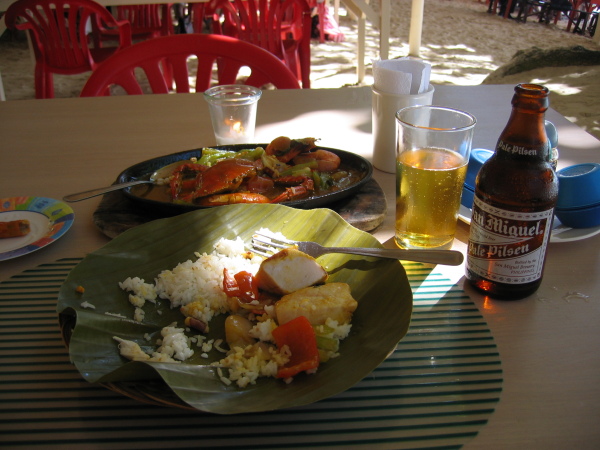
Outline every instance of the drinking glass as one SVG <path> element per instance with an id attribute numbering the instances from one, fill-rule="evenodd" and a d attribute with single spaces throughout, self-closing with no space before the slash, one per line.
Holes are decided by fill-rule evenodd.
<path id="1" fill-rule="evenodd" d="M 476 119 L 469 113 L 446 107 L 425 105 L 404 108 L 396 113 L 398 137 L 397 142 L 396 175 L 396 222 L 395 241 L 400 248 L 450 248 L 454 238 L 463 185 L 465 179 Z"/>

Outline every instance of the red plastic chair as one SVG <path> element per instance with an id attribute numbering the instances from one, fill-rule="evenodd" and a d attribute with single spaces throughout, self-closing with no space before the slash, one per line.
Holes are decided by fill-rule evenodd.
<path id="1" fill-rule="evenodd" d="M 174 34 L 171 16 L 171 4 L 146 4 L 144 5 L 129 5 L 113 7 L 115 18 L 120 21 L 125 21 L 130 22 L 132 38 L 134 41 L 141 40 Z M 110 40 L 115 38 L 114 30 L 110 30 L 99 33 L 103 41 Z"/>
<path id="2" fill-rule="evenodd" d="M 219 66 L 217 84 L 236 84 L 238 72 L 241 67 L 250 67 L 251 75 L 245 80 L 245 84 L 260 87 L 270 83 L 278 89 L 300 89 L 299 84 L 294 75 L 277 57 L 255 45 L 226 36 L 198 34 L 182 34 L 152 39 L 136 44 L 117 53 L 107 60 L 90 76 L 81 93 L 82 97 L 110 95 L 110 87 L 114 85 L 121 86 L 128 95 L 144 94 L 141 83 L 143 77 L 138 73 L 142 70 L 149 84 L 151 92 L 155 94 L 167 94 L 173 89 L 169 80 L 173 79 L 176 93 L 190 93 L 190 77 L 188 59 L 192 56 L 198 57 L 195 87 L 195 92 L 202 92 L 211 86 L 216 61 Z M 224 60 L 228 61 L 227 70 L 221 70 L 220 64 Z"/>
<path id="3" fill-rule="evenodd" d="M 107 9 L 91 0 L 18 0 L 8 8 L 5 18 L 7 26 L 12 29 L 28 30 L 35 57 L 35 82 L 36 98 L 54 98 L 53 74 L 73 75 L 95 70 L 98 64 L 120 49 L 132 45 L 129 23 L 116 21 Z M 103 47 L 96 45 L 90 45 L 89 28 L 90 23 L 98 30 L 114 29 L 119 43 L 118 47 Z"/>
<path id="4" fill-rule="evenodd" d="M 231 36 L 264 48 L 278 57 L 295 73 L 303 88 L 310 88 L 310 68 L 311 10 L 306 0 L 211 0 L 210 5 L 211 10 L 220 10 L 223 14 L 223 23 L 217 25 L 213 32 Z"/>

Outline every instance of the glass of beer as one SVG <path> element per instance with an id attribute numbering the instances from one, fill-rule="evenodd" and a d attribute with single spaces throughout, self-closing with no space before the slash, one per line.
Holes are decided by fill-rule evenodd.
<path id="1" fill-rule="evenodd" d="M 454 238 L 462 192 L 468 164 L 476 119 L 471 114 L 447 107 L 426 105 L 406 107 L 396 113 L 398 138 L 397 143 L 396 176 L 396 220 L 395 241 L 400 248 L 415 249 L 451 248 Z"/>

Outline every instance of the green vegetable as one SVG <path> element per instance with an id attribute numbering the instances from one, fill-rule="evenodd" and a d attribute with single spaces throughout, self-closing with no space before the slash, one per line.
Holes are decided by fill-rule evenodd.
<path id="1" fill-rule="evenodd" d="M 316 337 L 317 347 L 320 349 L 335 352 L 339 351 L 339 340 L 333 338 L 322 336 L 317 335 Z"/>
<path id="2" fill-rule="evenodd" d="M 238 153 L 239 157 L 253 161 L 260 159 L 262 155 L 266 151 L 261 147 L 257 147 L 253 149 L 243 150 L 239 152 Z"/>
<path id="3" fill-rule="evenodd" d="M 323 190 L 326 190 L 330 188 L 335 185 L 335 181 L 332 179 L 331 175 L 325 172 L 315 172 L 313 173 L 317 174 L 317 180 L 313 174 L 313 178 L 316 186 Z"/>
<path id="4" fill-rule="evenodd" d="M 263 163 L 264 167 L 269 169 L 272 171 L 275 178 L 279 177 L 281 173 L 287 170 L 290 166 L 280 161 L 276 157 L 266 154 L 268 153 L 263 153 L 260 157 Z"/>
<path id="5" fill-rule="evenodd" d="M 246 149 L 239 151 L 235 151 L 207 148 L 202 148 L 202 155 L 196 163 L 204 165 L 211 166 L 221 160 L 233 158 L 239 158 L 253 161 L 259 159 L 265 151 L 262 147 L 257 147 L 253 149 Z"/>
<path id="6" fill-rule="evenodd" d="M 308 164 L 304 164 L 293 166 L 281 172 L 280 171 L 280 176 L 302 176 L 311 177 L 311 172 L 312 172 L 311 168 Z"/>

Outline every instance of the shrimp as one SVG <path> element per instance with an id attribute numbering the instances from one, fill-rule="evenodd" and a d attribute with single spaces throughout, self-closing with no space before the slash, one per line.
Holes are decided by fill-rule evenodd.
<path id="1" fill-rule="evenodd" d="M 332 152 L 320 149 L 313 152 L 305 153 L 297 156 L 294 160 L 294 164 L 300 164 L 309 162 L 313 160 L 317 160 L 317 169 L 322 172 L 332 172 L 338 169 L 340 165 L 341 161 L 338 155 Z"/>

